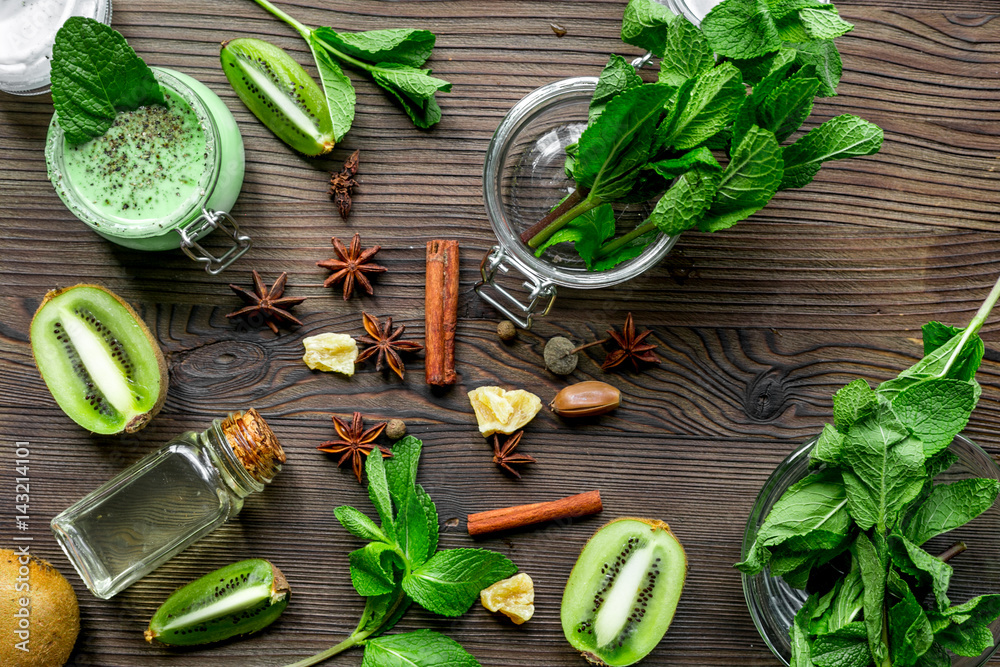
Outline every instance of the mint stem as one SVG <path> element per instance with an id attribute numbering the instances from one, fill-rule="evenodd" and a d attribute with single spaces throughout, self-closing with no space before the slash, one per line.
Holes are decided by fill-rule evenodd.
<path id="1" fill-rule="evenodd" d="M 291 26 L 307 41 L 313 29 L 303 24 L 284 12 L 267 0 L 253 0 L 270 13 Z"/>
<path id="2" fill-rule="evenodd" d="M 946 377 L 950 369 L 961 353 L 968 340 L 980 330 L 990 313 L 993 307 L 1000 298 L 1000 278 L 998 278 L 991 291 L 979 309 L 976 315 L 965 329 L 962 337 L 941 373 L 939 377 Z"/>
<path id="3" fill-rule="evenodd" d="M 528 242 L 529 247 L 536 248 L 545 242 L 554 234 L 572 220 L 586 212 L 599 206 L 605 202 L 598 198 L 589 196 L 559 216 L 531 238 Z"/>
<path id="4" fill-rule="evenodd" d="M 647 220 L 628 233 L 600 247 L 594 255 L 595 259 L 605 257 L 611 254 L 635 239 L 655 229 L 655 225 L 652 221 Z"/>
<path id="5" fill-rule="evenodd" d="M 363 631 L 358 628 L 346 639 L 338 644 L 314 655 L 286 666 L 287 667 L 308 667 L 322 662 L 346 650 L 361 644 L 370 636 L 377 633 L 388 619 L 392 618 L 399 606 L 405 602 L 407 596 L 404 591 L 400 590 L 399 595 L 383 617 L 383 622 Z"/>
<path id="6" fill-rule="evenodd" d="M 577 188 L 538 222 L 521 234 L 521 241 L 526 244 L 536 235 L 546 227 L 554 220 L 582 200 L 584 196 L 584 192 L 581 188 Z"/>
<path id="7" fill-rule="evenodd" d="M 942 561 L 947 562 L 951 559 L 967 550 L 967 545 L 962 541 L 957 541 L 937 557 Z"/>

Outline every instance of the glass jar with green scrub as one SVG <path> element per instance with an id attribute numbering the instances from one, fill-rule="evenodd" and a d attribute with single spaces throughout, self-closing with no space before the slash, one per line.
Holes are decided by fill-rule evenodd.
<path id="1" fill-rule="evenodd" d="M 221 271 L 250 248 L 251 242 L 228 213 L 238 197 L 244 176 L 244 151 L 242 139 L 233 116 L 221 99 L 200 82 L 180 72 L 152 67 L 166 98 L 166 106 L 153 105 L 119 113 L 112 127 L 103 135 L 80 145 L 69 145 L 55 115 L 50 125 L 46 146 L 47 171 L 58 195 L 74 215 L 106 239 L 130 248 L 153 251 L 179 248 L 213 274 Z M 197 241 L 218 227 L 232 238 L 232 246 L 218 258 L 204 248 Z"/>
<path id="2" fill-rule="evenodd" d="M 215 420 L 205 432 L 187 432 L 165 444 L 162 448 L 142 459 L 55 517 L 50 524 L 58 542 L 92 594 L 107 600 L 240 512 L 245 497 L 263 490 L 286 461 L 282 447 L 265 421 L 254 408 Z"/>

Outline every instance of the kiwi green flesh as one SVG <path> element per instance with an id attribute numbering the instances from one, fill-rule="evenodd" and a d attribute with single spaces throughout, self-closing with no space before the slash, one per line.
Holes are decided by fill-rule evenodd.
<path id="1" fill-rule="evenodd" d="M 162 391 L 166 390 L 162 353 L 152 340 L 145 325 L 137 320 L 133 312 L 110 293 L 98 287 L 78 286 L 64 291 L 47 300 L 35 315 L 31 325 L 31 342 L 36 363 L 45 382 L 61 409 L 83 427 L 97 433 L 108 434 L 121 432 L 147 420 L 149 413 L 158 409 Z"/>
<path id="2" fill-rule="evenodd" d="M 145 634 L 148 641 L 155 639 L 162 643 L 172 645 L 197 645 L 216 642 L 261 630 L 279 617 L 287 605 L 290 595 L 290 589 L 282 573 L 267 560 L 251 559 L 225 566 L 183 587 L 170 596 L 153 616 Z"/>
<path id="3" fill-rule="evenodd" d="M 685 580 L 687 565 L 684 549 L 665 523 L 635 519 L 621 519 L 610 523 L 598 531 L 585 546 L 568 580 L 561 605 L 561 620 L 566 639 L 592 662 L 616 667 L 632 664 L 642 659 L 661 641 L 673 618 Z"/>
<path id="4" fill-rule="evenodd" d="M 324 93 L 303 68 L 281 49 L 265 41 L 251 38 L 238 38 L 224 43 L 220 55 L 221 63 L 228 80 L 247 107 L 275 134 L 293 148 L 307 155 L 321 155 L 331 150 L 335 142 L 329 109 Z"/>

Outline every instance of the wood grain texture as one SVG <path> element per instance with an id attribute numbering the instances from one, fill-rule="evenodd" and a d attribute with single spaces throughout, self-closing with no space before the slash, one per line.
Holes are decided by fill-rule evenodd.
<path id="1" fill-rule="evenodd" d="M 623 2 L 295 0 L 287 8 L 303 22 L 356 31 L 390 26 L 431 28 L 439 37 L 431 67 L 455 87 L 440 97 L 445 119 L 430 132 L 420 132 L 375 86 L 355 75 L 359 108 L 353 130 L 329 158 L 312 160 L 293 154 L 243 108 L 218 68 L 218 42 L 243 35 L 270 39 L 307 63 L 308 51 L 292 31 L 247 0 L 116 0 L 114 23 L 149 64 L 181 69 L 211 86 L 234 112 L 247 145 L 247 178 L 234 214 L 254 238 L 254 249 L 231 270 L 211 278 L 178 252 L 143 254 L 106 243 L 73 218 L 57 198 L 46 176 L 42 145 L 51 114 L 50 99 L 0 96 L 0 457 L 0 498 L 13 494 L 13 443 L 28 440 L 32 453 L 31 551 L 54 562 L 76 586 L 84 624 L 72 665 L 280 665 L 327 647 L 350 632 L 362 607 L 347 578 L 347 554 L 359 544 L 335 523 L 331 508 L 346 502 L 368 510 L 366 496 L 351 475 L 314 447 L 334 434 L 329 414 L 403 418 L 426 445 L 420 480 L 439 506 L 443 547 L 480 545 L 505 552 L 536 580 L 538 613 L 518 629 L 477 607 L 452 621 L 413 608 L 398 629 L 435 628 L 459 640 L 486 666 L 570 667 L 584 664 L 563 639 L 557 615 L 562 586 L 585 539 L 605 520 L 625 514 L 667 519 L 685 545 L 692 567 L 675 625 L 643 665 L 777 665 L 752 624 L 735 569 L 744 524 L 758 490 L 778 462 L 831 418 L 831 392 L 858 375 L 877 381 L 893 376 L 920 356 L 919 327 L 930 318 L 961 326 L 970 318 L 995 278 L 1000 241 L 1000 8 L 993 0 L 838 2 L 842 14 L 858 27 L 839 42 L 846 67 L 840 96 L 819 101 L 810 124 L 853 112 L 886 128 L 885 146 L 877 156 L 831 164 L 805 189 L 781 194 L 752 220 L 717 235 L 686 234 L 663 265 L 626 285 L 596 292 L 562 291 L 552 314 L 509 345 L 496 340 L 496 314 L 471 292 L 481 256 L 495 241 L 483 210 L 480 176 L 487 143 L 504 112 L 531 89 L 562 77 L 596 74 L 611 51 L 633 55 L 617 38 Z M 109 602 L 90 596 L 53 540 L 46 524 L 56 513 L 175 434 L 205 427 L 212 418 L 252 405 L 259 408 L 287 447 L 289 463 L 266 492 L 249 498 L 240 516 Z M 30 317 L 47 289 L 79 282 L 100 282 L 135 304 L 167 353 L 173 383 L 164 411 L 143 432 L 127 437 L 89 437 L 56 408 L 33 364 L 28 338 Z M 431 238 L 458 238 L 462 251 L 457 353 L 460 384 L 442 393 L 424 386 L 422 356 L 408 357 L 406 382 L 365 366 L 351 379 L 310 371 L 301 362 L 301 337 L 325 330 L 361 334 L 361 308 L 407 326 L 407 337 L 423 338 L 424 248 Z M 287 574 L 294 599 L 281 619 L 261 635 L 209 649 L 170 651 L 143 643 L 141 633 L 154 609 L 176 586 L 244 556 L 271 558 Z M 544 411 L 528 428 L 522 449 L 539 459 L 518 483 L 499 474 L 475 425 L 465 392 L 486 383 L 529 389 L 548 401 L 566 382 L 595 378 L 621 388 L 624 407 L 608 417 L 568 423 Z M 599 372 L 603 351 L 589 348 L 573 377 L 556 378 L 543 370 L 541 347 L 554 334 L 589 343 L 632 311 L 639 326 L 652 328 L 662 364 L 642 374 Z M 465 534 L 465 515 L 496 507 L 554 499 L 594 488 L 602 490 L 604 515 L 475 542 Z M 296 309 L 305 326 L 278 336 L 224 318 L 239 303 L 226 283 L 248 284 L 251 267 L 269 281 L 288 270 L 290 294 L 311 297 Z M 348 240 L 355 231 L 383 248 L 377 259 L 390 271 L 375 278 L 376 296 L 343 301 L 314 262 L 332 256 L 331 234 Z M 985 391 L 967 433 L 994 454 L 1000 453 L 1000 317 L 984 333 L 989 350 L 979 376 Z M 342 223 L 325 193 L 327 173 L 360 147 L 360 185 L 350 221 Z M 0 546 L 11 546 L 13 504 L 0 503 Z M 329 664 L 358 665 L 356 651 Z M 568 29 L 561 39 L 552 34 L 553 21 Z"/>

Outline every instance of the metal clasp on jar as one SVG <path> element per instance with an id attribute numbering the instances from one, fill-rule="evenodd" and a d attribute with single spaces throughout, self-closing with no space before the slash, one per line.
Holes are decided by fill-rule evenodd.
<path id="1" fill-rule="evenodd" d="M 212 275 L 216 275 L 228 267 L 251 247 L 252 241 L 250 237 L 241 233 L 238 223 L 228 212 L 203 209 L 201 214 L 186 226 L 173 228 L 181 237 L 180 248 L 194 261 L 204 264 L 206 272 Z M 198 244 L 198 238 L 216 229 L 220 229 L 233 239 L 233 244 L 221 257 L 217 257 Z"/>
<path id="2" fill-rule="evenodd" d="M 478 295 L 523 329 L 531 329 L 533 315 L 541 317 L 548 314 L 556 298 L 556 289 L 554 283 L 541 279 L 513 257 L 507 255 L 500 246 L 494 246 L 485 255 L 480 266 L 482 280 L 477 283 L 474 289 Z M 527 305 L 520 301 L 517 296 L 495 282 L 498 269 L 506 274 L 510 272 L 507 262 L 519 271 L 526 279 L 523 284 L 529 291 Z M 538 311 L 544 304 L 544 309 Z M 488 286 L 493 292 L 487 290 Z"/>

